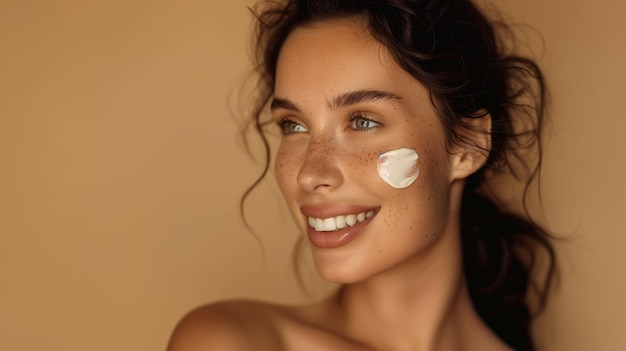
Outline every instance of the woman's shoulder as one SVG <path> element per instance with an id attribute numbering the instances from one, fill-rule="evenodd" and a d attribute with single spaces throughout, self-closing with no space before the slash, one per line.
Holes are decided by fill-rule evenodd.
<path id="1" fill-rule="evenodd" d="M 255 301 L 236 300 L 210 304 L 196 309 L 187 314 L 179 323 L 173 332 L 167 351 L 187 351 L 222 350 L 237 351 L 241 350 L 276 351 L 296 350 L 301 351 L 326 351 L 330 350 L 353 351 L 371 351 L 371 349 L 348 338 L 342 336 L 336 315 L 329 311 L 327 301 L 303 306 L 285 306 Z"/>
<path id="2" fill-rule="evenodd" d="M 261 302 L 242 300 L 234 300 L 209 304 L 195 309 L 183 317 L 176 327 L 171 337 L 168 347 L 168 351 L 235 350 L 268 350 L 277 351 L 284 349 L 280 328 L 281 319 L 285 319 L 288 314 L 286 308 L 279 306 Z"/>

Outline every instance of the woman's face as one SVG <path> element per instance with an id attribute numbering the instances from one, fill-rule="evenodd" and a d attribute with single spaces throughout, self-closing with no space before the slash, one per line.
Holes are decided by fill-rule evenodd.
<path id="1" fill-rule="evenodd" d="M 297 29 L 289 36 L 281 51 L 277 68 L 273 113 L 284 134 L 276 157 L 276 174 L 278 183 L 298 226 L 309 241 L 317 269 L 326 280 L 345 283 L 358 281 L 419 257 L 436 243 L 445 231 L 449 218 L 450 185 L 455 178 L 450 156 L 446 151 L 444 131 L 430 102 L 427 89 L 393 61 L 387 49 L 374 40 L 361 23 L 354 21 L 335 21 Z M 377 170 L 380 154 L 397 149 L 414 150 L 417 154 L 417 178 L 406 187 L 396 188 L 383 179 Z"/>

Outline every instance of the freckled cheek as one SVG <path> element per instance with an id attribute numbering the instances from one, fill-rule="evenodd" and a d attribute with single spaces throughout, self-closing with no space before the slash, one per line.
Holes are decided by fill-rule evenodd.
<path id="1" fill-rule="evenodd" d="M 305 156 L 295 148 L 290 148 L 281 146 L 276 154 L 275 167 L 276 181 L 283 192 L 286 192 L 296 186 L 297 186 L 297 177 L 301 166 Z"/>
<path id="2" fill-rule="evenodd" d="M 419 175 L 413 184 L 406 188 L 400 189 L 393 189 L 385 183 L 387 191 L 380 193 L 386 200 L 388 205 L 383 208 L 383 217 L 385 226 L 395 231 L 398 239 L 404 238 L 400 241 L 407 243 L 407 248 L 412 248 L 416 246 L 424 246 L 440 234 L 444 225 L 447 211 L 448 185 L 445 175 L 445 160 L 441 159 L 440 153 L 429 145 L 424 143 L 421 147 L 420 157 L 418 163 Z"/>
<path id="3" fill-rule="evenodd" d="M 422 177 L 409 188 L 393 190 L 393 196 L 386 197 L 381 218 L 385 229 L 394 235 L 394 239 L 399 245 L 392 249 L 407 253 L 427 247 L 441 232 L 445 224 L 445 211 L 432 183 Z"/>
<path id="4" fill-rule="evenodd" d="M 430 160 L 433 162 L 427 162 L 421 167 L 422 171 L 415 188 L 411 196 L 406 198 L 409 213 L 416 213 L 415 219 L 417 227 L 422 229 L 419 234 L 426 239 L 431 239 L 438 235 L 442 230 L 446 220 L 448 211 L 449 189 L 447 179 L 437 167 L 437 162 Z"/>
<path id="5" fill-rule="evenodd" d="M 357 150 L 346 153 L 339 156 L 340 161 L 346 171 L 345 173 L 350 174 L 352 179 L 362 186 L 366 187 L 374 185 L 380 180 L 377 169 L 377 163 L 378 157 L 381 152 L 380 150 L 357 149 Z"/>

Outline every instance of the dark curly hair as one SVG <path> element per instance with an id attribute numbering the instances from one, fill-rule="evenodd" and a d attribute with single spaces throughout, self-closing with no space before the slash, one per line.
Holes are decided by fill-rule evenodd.
<path id="1" fill-rule="evenodd" d="M 471 139 L 472 119 L 491 115 L 490 146 L 485 164 L 467 179 L 463 195 L 461 211 L 461 231 L 465 274 L 471 298 L 477 311 L 486 324 L 509 345 L 516 350 L 535 350 L 530 330 L 532 315 L 544 309 L 556 268 L 555 255 L 548 233 L 528 216 L 525 199 L 531 183 L 537 176 L 541 165 L 541 137 L 547 106 L 547 91 L 541 70 L 533 60 L 511 52 L 505 24 L 489 19 L 469 0 L 288 0 L 261 2 L 253 10 L 257 19 L 255 47 L 256 69 L 259 75 L 258 98 L 250 123 L 259 133 L 265 147 L 266 164 L 262 174 L 244 195 L 241 207 L 243 214 L 243 201 L 264 177 L 269 169 L 270 150 L 262 128 L 270 121 L 262 119 L 273 92 L 278 56 L 285 41 L 294 29 L 314 22 L 357 17 L 365 20 L 372 36 L 386 47 L 400 66 L 428 88 L 431 101 L 447 133 L 448 146 L 463 144 L 475 148 L 480 147 Z M 525 181 L 524 202 L 525 215 L 518 215 L 484 193 L 485 182 L 494 175 L 505 172 L 516 175 L 520 165 L 528 171 Z M 541 253 L 547 257 L 547 266 L 541 279 L 531 279 Z M 530 291 L 537 293 L 537 304 L 532 309 L 527 299 Z M 526 162 L 529 149 L 538 152 L 533 163 Z"/>

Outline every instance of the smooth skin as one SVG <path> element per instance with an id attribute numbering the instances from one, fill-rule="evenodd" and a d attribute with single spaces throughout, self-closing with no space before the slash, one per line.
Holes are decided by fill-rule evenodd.
<path id="1" fill-rule="evenodd" d="M 387 49 L 371 37 L 361 19 L 355 18 L 315 24 L 295 30 L 287 39 L 279 57 L 272 111 L 284 135 L 276 157 L 277 180 L 294 218 L 305 238 L 310 231 L 307 216 L 327 217 L 373 210 L 375 215 L 344 243 L 334 247 L 310 245 L 317 270 L 327 280 L 344 284 L 340 290 L 322 302 L 302 307 L 288 307 L 248 301 L 223 302 L 199 308 L 185 317 L 174 332 L 168 351 L 206 350 L 280 350 L 315 351 L 342 350 L 419 351 L 510 350 L 481 320 L 471 304 L 463 274 L 459 225 L 460 202 L 465 179 L 485 162 L 486 153 L 469 148 L 447 147 L 445 132 L 429 99 L 427 89 L 394 62 Z M 378 154 L 398 148 L 410 148 L 418 153 L 420 175 L 412 185 L 404 189 L 392 188 L 380 178 L 376 170 Z M 488 148 L 490 142 L 487 133 L 472 135 L 478 145 Z M 489 115 L 474 121 L 476 129 L 489 130 Z"/>

